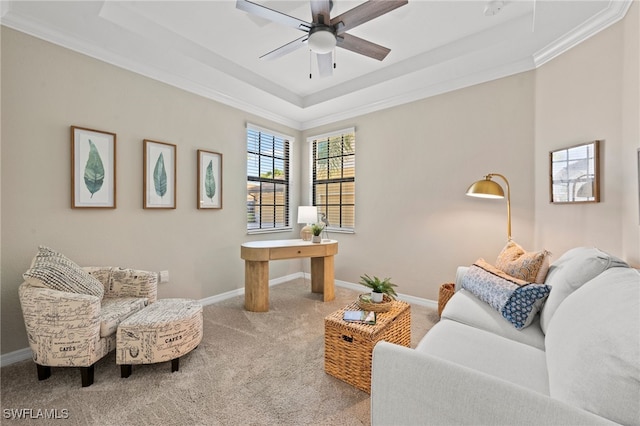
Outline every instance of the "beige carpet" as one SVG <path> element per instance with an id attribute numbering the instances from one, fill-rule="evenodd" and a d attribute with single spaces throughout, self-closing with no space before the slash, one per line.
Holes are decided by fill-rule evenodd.
<path id="1" fill-rule="evenodd" d="M 180 360 L 180 371 L 171 374 L 170 362 L 134 367 L 131 377 L 122 379 L 113 353 L 99 361 L 96 367 L 94 385 L 81 388 L 79 370 L 74 368 L 53 368 L 51 378 L 41 382 L 37 380 L 35 365 L 29 360 L 1 368 L 1 424 L 124 425 L 369 425 L 369 395 L 329 375 L 324 372 L 324 316 L 354 301 L 359 292 L 337 287 L 335 301 L 322 303 L 321 296 L 310 292 L 310 283 L 301 279 L 271 287 L 269 313 L 253 313 L 243 310 L 243 297 L 236 297 L 204 308 L 204 337 L 199 347 Z M 436 310 L 414 305 L 412 309 L 412 343 L 413 347 L 438 319 Z M 56 420 L 31 419 L 11 420 L 8 410 L 32 409 L 30 417 L 37 417 L 44 410 L 69 418 Z"/>

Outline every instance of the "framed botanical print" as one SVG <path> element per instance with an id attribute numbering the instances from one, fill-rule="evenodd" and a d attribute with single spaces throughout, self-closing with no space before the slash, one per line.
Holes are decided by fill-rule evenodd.
<path id="1" fill-rule="evenodd" d="M 600 201 L 600 166 L 599 161 L 600 140 L 557 150 L 551 151 L 549 156 L 550 164 L 550 202 L 555 204 L 572 203 L 594 203 Z"/>
<path id="2" fill-rule="evenodd" d="M 116 208 L 116 134 L 107 132 L 74 126 L 71 127 L 71 208 Z"/>
<path id="3" fill-rule="evenodd" d="M 198 209 L 222 209 L 222 154 L 203 150 L 197 150 L 197 189 Z"/>
<path id="4" fill-rule="evenodd" d="M 143 209 L 176 209 L 176 145 L 167 143 L 148 140 L 144 140 L 143 147 Z"/>

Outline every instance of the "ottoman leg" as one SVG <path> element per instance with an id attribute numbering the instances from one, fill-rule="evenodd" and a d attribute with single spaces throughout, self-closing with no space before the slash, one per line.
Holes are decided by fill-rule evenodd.
<path id="1" fill-rule="evenodd" d="M 49 366 L 45 366 L 38 364 L 36 364 L 37 368 L 37 372 L 38 378 L 40 381 L 48 379 L 51 375 L 51 367 Z"/>
<path id="2" fill-rule="evenodd" d="M 171 361 L 171 371 L 172 373 L 178 371 L 179 371 L 179 357 L 172 360 Z"/>
<path id="3" fill-rule="evenodd" d="M 81 375 L 82 387 L 87 387 L 92 385 L 94 380 L 94 369 L 95 371 L 94 365 L 92 365 L 88 367 L 80 367 Z"/>
<path id="4" fill-rule="evenodd" d="M 132 365 L 130 364 L 125 364 L 121 365 L 121 378 L 127 378 L 131 375 L 132 369 Z"/>

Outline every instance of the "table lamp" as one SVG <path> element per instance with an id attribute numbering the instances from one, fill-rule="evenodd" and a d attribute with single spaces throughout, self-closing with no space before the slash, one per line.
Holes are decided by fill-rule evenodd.
<path id="1" fill-rule="evenodd" d="M 311 224 L 315 223 L 318 219 L 317 206 L 298 206 L 298 218 L 297 223 L 303 223 L 306 225 L 301 229 L 300 236 L 303 241 L 311 241 L 312 237 L 312 233 Z"/>
<path id="2" fill-rule="evenodd" d="M 495 175 L 501 178 L 505 181 L 507 190 L 507 228 L 508 240 L 511 241 L 511 222 L 510 199 L 510 188 L 509 183 L 505 176 L 495 173 L 491 173 L 486 175 L 483 180 L 480 180 L 472 184 L 467 190 L 466 195 L 476 197 L 497 199 L 504 198 L 504 192 L 501 186 L 497 183 L 491 180 Z"/>

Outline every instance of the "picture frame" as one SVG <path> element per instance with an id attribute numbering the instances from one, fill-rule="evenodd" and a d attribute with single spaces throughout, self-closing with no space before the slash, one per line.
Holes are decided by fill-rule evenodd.
<path id="1" fill-rule="evenodd" d="M 203 150 L 197 150 L 197 209 L 222 209 L 222 177 L 223 157 L 221 153 Z"/>
<path id="2" fill-rule="evenodd" d="M 176 174 L 177 146 L 173 144 L 145 139 L 143 143 L 143 209 L 176 209 L 176 194 L 177 172 Z"/>
<path id="3" fill-rule="evenodd" d="M 600 149 L 601 141 L 597 140 L 581 144 L 549 152 L 549 168 L 550 202 L 554 204 L 595 203 L 600 202 Z"/>
<path id="4" fill-rule="evenodd" d="M 116 209 L 116 134 L 114 133 L 71 125 L 70 129 L 71 137 L 71 208 L 75 209 L 84 208 L 99 208 Z"/>

